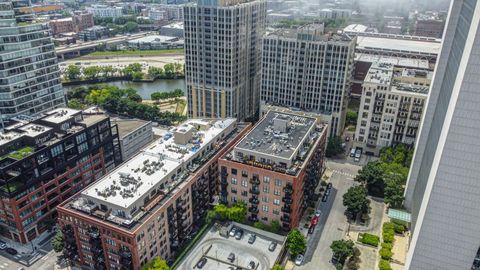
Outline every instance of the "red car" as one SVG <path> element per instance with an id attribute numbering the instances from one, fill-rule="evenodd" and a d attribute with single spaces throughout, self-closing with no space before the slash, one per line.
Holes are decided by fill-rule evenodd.
<path id="1" fill-rule="evenodd" d="M 316 224 L 317 226 L 318 222 L 319 216 L 314 216 L 311 221 L 311 225 L 315 226 Z"/>

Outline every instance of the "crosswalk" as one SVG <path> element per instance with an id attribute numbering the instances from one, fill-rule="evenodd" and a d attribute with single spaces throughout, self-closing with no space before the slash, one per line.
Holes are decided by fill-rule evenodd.
<path id="1" fill-rule="evenodd" d="M 355 175 L 347 172 L 345 172 L 341 170 L 333 170 L 333 173 L 339 174 L 349 177 L 353 179 L 355 178 Z"/>
<path id="2" fill-rule="evenodd" d="M 4 268 L 8 267 L 9 264 L 7 263 L 2 263 L 4 264 L 0 264 L 0 269 L 6 269 Z"/>

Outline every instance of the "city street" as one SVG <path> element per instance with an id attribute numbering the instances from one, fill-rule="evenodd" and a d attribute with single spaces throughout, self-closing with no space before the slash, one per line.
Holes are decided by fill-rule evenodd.
<path id="1" fill-rule="evenodd" d="M 322 213 L 316 229 L 309 239 L 304 265 L 294 269 L 317 270 L 324 270 L 335 269 L 335 267 L 329 262 L 332 256 L 330 245 L 332 241 L 342 239 L 347 232 L 348 228 L 348 224 L 344 214 L 345 208 L 343 204 L 342 196 L 350 187 L 354 185 L 353 179 L 360 167 L 349 163 L 341 163 L 329 161 L 326 166 L 333 172 L 330 181 L 333 185 L 332 191 L 327 202 L 321 203 L 319 209 Z"/>

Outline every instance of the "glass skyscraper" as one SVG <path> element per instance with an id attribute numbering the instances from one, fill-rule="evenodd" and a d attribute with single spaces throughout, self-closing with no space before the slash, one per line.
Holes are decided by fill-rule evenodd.
<path id="1" fill-rule="evenodd" d="M 51 36 L 47 22 L 37 21 L 29 5 L 29 1 L 8 1 L 0 0 L 0 115 L 4 120 L 21 114 L 32 115 L 47 111 L 65 105 L 64 95 L 60 80 L 60 72 Z"/>
<path id="2" fill-rule="evenodd" d="M 406 190 L 406 207 L 412 212 L 412 236 L 405 269 L 418 270 L 427 270 L 480 269 L 479 251 L 480 241 L 480 141 L 478 140 L 480 132 L 480 13 L 480 4 L 475 0 L 454 0 L 451 5 L 441 52 L 439 56 L 427 106 Z"/>

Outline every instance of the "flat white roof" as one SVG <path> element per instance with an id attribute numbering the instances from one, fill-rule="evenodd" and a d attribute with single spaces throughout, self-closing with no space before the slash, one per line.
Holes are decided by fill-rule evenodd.
<path id="1" fill-rule="evenodd" d="M 37 124 L 30 123 L 30 124 L 20 127 L 19 129 L 26 132 L 25 135 L 32 137 L 35 137 L 48 131 L 52 129 L 52 128 Z"/>
<path id="2" fill-rule="evenodd" d="M 163 28 L 169 28 L 180 29 L 184 29 L 184 23 L 182 22 L 176 22 L 174 23 L 169 24 L 167 25 L 161 27 Z"/>
<path id="3" fill-rule="evenodd" d="M 384 63 L 374 63 L 370 68 L 364 80 L 366 82 L 381 84 L 389 86 L 392 80 L 393 72 L 393 65 Z"/>
<path id="4" fill-rule="evenodd" d="M 406 52 L 410 52 L 428 54 L 434 54 L 438 55 L 440 51 L 441 47 L 441 42 L 431 42 L 414 40 L 400 39 L 394 39 L 377 37 L 357 36 L 357 49 L 382 49 L 391 51 Z"/>
<path id="5" fill-rule="evenodd" d="M 152 35 L 144 37 L 137 39 L 135 39 L 128 42 L 131 43 L 144 43 L 161 42 L 165 42 L 175 40 L 179 38 L 177 37 L 166 36 L 160 35 Z"/>
<path id="6" fill-rule="evenodd" d="M 389 63 L 398 66 L 416 68 L 427 69 L 431 69 L 430 65 L 428 60 L 422 59 L 405 58 L 403 57 L 387 56 L 377 55 L 361 53 L 355 53 L 355 61 L 368 62 L 375 63 L 373 62 L 378 62 Z"/>
<path id="7" fill-rule="evenodd" d="M 107 175 L 84 191 L 82 192 L 82 196 L 90 197 L 97 202 L 115 206 L 121 209 L 130 209 L 131 207 L 139 205 L 138 201 L 163 184 L 167 190 L 173 181 L 171 178 L 178 175 L 178 170 L 182 169 L 182 174 L 189 171 L 184 169 L 191 160 L 200 155 L 201 151 L 224 131 L 237 121 L 233 119 L 218 120 L 212 123 L 206 120 L 194 119 L 189 119 L 182 126 L 186 125 L 190 127 L 211 124 L 207 130 L 197 130 L 198 138 L 196 142 L 192 142 L 186 145 L 179 145 L 174 142 L 174 138 L 169 132 L 147 147 L 142 152 L 126 162 Z M 109 192 L 113 188 L 114 192 Z M 129 196 L 124 196 L 126 192 Z"/>
<path id="8" fill-rule="evenodd" d="M 43 118 L 44 121 L 47 121 L 53 123 L 61 123 L 69 119 L 74 115 L 80 113 L 80 112 L 81 111 L 68 108 L 59 108 L 48 112 L 48 117 Z"/>

